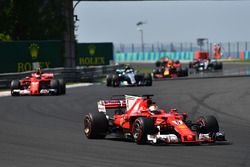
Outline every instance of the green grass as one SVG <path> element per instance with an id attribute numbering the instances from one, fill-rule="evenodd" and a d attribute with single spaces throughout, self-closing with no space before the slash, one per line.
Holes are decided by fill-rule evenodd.
<path id="1" fill-rule="evenodd" d="M 232 62 L 232 63 L 234 62 L 239 63 L 237 62 L 244 63 L 250 63 L 250 59 L 244 60 L 237 59 L 239 60 L 236 59 L 234 60 L 229 60 L 224 62 Z"/>
<path id="2" fill-rule="evenodd" d="M 140 73 L 152 73 L 152 68 L 148 67 L 139 67 L 135 69 Z"/>

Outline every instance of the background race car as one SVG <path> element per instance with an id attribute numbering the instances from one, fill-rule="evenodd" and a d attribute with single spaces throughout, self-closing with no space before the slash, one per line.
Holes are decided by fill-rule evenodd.
<path id="1" fill-rule="evenodd" d="M 119 137 L 129 139 L 134 141 L 138 144 L 143 144 L 150 143 L 154 144 L 159 143 L 212 143 L 218 141 L 225 141 L 225 137 L 224 133 L 219 131 L 219 126 L 217 120 L 214 116 L 210 116 L 200 117 L 194 122 L 188 119 L 186 113 L 179 114 L 176 109 L 171 109 L 167 111 L 158 108 L 155 102 L 152 101 L 151 97 L 152 95 L 137 96 L 125 95 L 125 98 L 105 100 L 98 101 L 98 108 L 99 112 L 91 113 L 87 114 L 84 119 L 84 132 L 87 138 L 91 139 L 100 138 L 105 138 L 109 134 L 114 134 Z M 114 109 L 114 113 L 110 112 Z"/>
<path id="2" fill-rule="evenodd" d="M 124 68 L 116 69 L 116 70 L 115 74 L 108 74 L 106 78 L 106 85 L 109 86 L 117 87 L 120 86 L 152 86 L 152 78 L 151 74 L 141 74 L 136 72 L 133 68 L 127 66 Z"/>
<path id="3" fill-rule="evenodd" d="M 189 62 L 189 68 L 192 69 L 193 69 L 198 72 L 199 71 L 206 71 L 219 70 L 223 69 L 223 65 L 221 61 L 219 61 L 216 59 L 210 59 L 208 53 L 209 52 L 199 52 L 199 53 L 192 62 Z"/>
<path id="4" fill-rule="evenodd" d="M 157 68 L 153 69 L 153 77 L 156 78 L 164 78 L 171 77 L 169 78 L 176 77 L 183 77 L 188 76 L 188 68 L 183 68 L 181 63 L 178 60 L 176 61 L 171 60 L 167 58 L 164 59 L 160 61 L 156 62 L 156 67 Z"/>
<path id="5" fill-rule="evenodd" d="M 32 73 L 31 76 L 28 76 L 23 79 L 19 80 L 12 80 L 10 88 L 11 90 L 11 94 L 12 96 L 27 95 L 61 95 L 66 93 L 66 89 L 65 82 L 64 83 L 63 79 L 54 79 L 54 74 L 52 73 L 47 73 L 35 72 L 37 73 Z"/>

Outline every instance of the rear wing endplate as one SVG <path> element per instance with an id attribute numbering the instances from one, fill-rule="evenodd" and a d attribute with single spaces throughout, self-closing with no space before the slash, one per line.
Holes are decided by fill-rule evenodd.
<path id="1" fill-rule="evenodd" d="M 124 100 L 101 100 L 97 102 L 98 107 L 98 111 L 101 112 L 107 113 L 106 112 L 106 110 L 109 109 L 114 109 L 125 108 L 126 106 L 126 101 Z"/>

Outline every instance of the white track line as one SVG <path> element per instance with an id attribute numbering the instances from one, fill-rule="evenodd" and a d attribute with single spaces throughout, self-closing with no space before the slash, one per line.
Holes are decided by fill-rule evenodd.
<path id="1" fill-rule="evenodd" d="M 8 96 L 12 95 L 10 93 L 10 91 L 0 91 L 0 97 Z"/>
<path id="2" fill-rule="evenodd" d="M 80 83 L 78 84 L 66 85 L 67 90 L 69 88 L 74 88 L 79 87 L 90 86 L 94 84 L 92 83 Z M 6 91 L 0 91 L 0 97 L 11 96 L 10 90 Z"/>

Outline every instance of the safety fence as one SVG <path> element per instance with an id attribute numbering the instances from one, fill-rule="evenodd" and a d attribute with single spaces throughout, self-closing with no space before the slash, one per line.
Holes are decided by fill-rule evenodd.
<path id="1" fill-rule="evenodd" d="M 221 59 L 242 59 L 243 57 L 241 52 L 244 52 L 244 59 L 249 59 L 248 54 L 250 47 L 250 42 L 214 42 L 207 41 L 201 45 L 197 43 L 187 42 L 181 42 L 177 43 L 171 42 L 167 43 L 153 43 L 135 44 L 134 43 L 130 44 L 114 44 L 114 60 L 119 61 L 138 61 L 152 60 L 154 61 L 160 57 L 164 55 L 174 59 L 185 60 L 189 60 L 193 58 L 194 52 L 200 51 L 204 51 L 209 53 L 210 57 L 212 57 L 214 52 L 214 45 L 219 44 L 221 48 Z"/>
<path id="2" fill-rule="evenodd" d="M 114 56 L 114 61 L 119 62 L 131 62 L 152 61 L 156 61 L 163 57 L 167 57 L 173 60 L 193 60 L 196 52 L 143 52 L 132 52 L 134 53 L 129 52 L 127 53 L 115 53 Z M 250 51 L 240 51 L 239 56 L 240 57 L 228 57 L 222 56 L 221 58 L 224 60 L 233 60 L 237 59 L 244 60 L 249 60 L 250 58 Z"/>
<path id="3" fill-rule="evenodd" d="M 138 61 L 156 61 L 163 57 L 169 57 L 170 59 L 177 60 L 193 60 L 194 58 L 194 52 L 143 52 L 130 52 L 126 53 L 116 53 L 114 56 L 114 60 L 118 62 L 124 62 L 129 61 L 127 62 Z"/>

